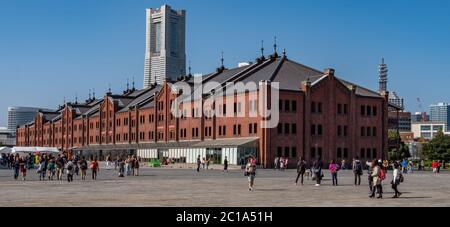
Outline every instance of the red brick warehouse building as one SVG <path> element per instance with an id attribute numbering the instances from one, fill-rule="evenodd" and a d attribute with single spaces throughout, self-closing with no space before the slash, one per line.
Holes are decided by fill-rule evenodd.
<path id="1" fill-rule="evenodd" d="M 175 117 L 171 112 L 171 105 L 180 94 L 173 86 L 175 81 L 153 86 L 142 90 L 128 89 L 121 94 L 116 95 L 109 92 L 101 99 L 90 98 L 84 103 L 67 103 L 56 112 L 39 112 L 34 121 L 17 129 L 17 146 L 56 147 L 62 151 L 82 152 L 82 154 L 94 153 L 103 157 L 108 153 L 129 152 L 136 153 L 143 158 L 170 158 L 180 162 L 195 163 L 198 156 L 209 157 L 216 163 L 222 163 L 226 155 L 231 164 L 238 164 L 244 159 L 252 155 L 256 156 L 260 164 L 266 168 L 272 167 L 275 157 L 280 156 L 288 157 L 293 165 L 301 155 L 309 161 L 321 156 L 326 163 L 332 159 L 341 160 L 350 160 L 357 155 L 363 160 L 386 158 L 388 136 L 388 92 L 378 93 L 336 77 L 334 69 L 328 69 L 324 72 L 302 65 L 275 53 L 267 58 L 263 57 L 258 58 L 255 63 L 233 69 L 219 68 L 213 73 L 201 77 L 201 83 L 214 82 L 221 85 L 240 82 L 245 84 L 253 82 L 259 86 L 241 93 L 225 96 L 223 104 L 204 105 L 205 99 L 193 100 L 192 103 L 202 104 L 193 108 L 180 105 L 183 116 Z M 270 87 L 274 82 L 279 82 L 279 106 L 280 121 L 277 127 L 266 129 L 261 126 L 262 117 L 258 115 L 250 117 L 250 113 L 256 111 L 259 103 L 258 95 L 266 85 Z M 189 75 L 178 78 L 193 88 L 196 86 L 193 76 Z M 209 115 L 210 110 L 226 114 L 227 116 Z M 216 90 L 204 88 L 204 92 L 213 94 Z"/>

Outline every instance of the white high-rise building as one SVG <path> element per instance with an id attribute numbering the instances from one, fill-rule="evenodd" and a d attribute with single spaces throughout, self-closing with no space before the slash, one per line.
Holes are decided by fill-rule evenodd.
<path id="1" fill-rule="evenodd" d="M 185 32 L 186 10 L 176 11 L 167 5 L 163 5 L 160 9 L 146 9 L 146 41 L 145 58 L 144 81 L 144 88 L 149 88 L 153 83 L 162 84 L 167 80 L 176 80 L 176 78 L 182 74 L 186 74 Z"/>

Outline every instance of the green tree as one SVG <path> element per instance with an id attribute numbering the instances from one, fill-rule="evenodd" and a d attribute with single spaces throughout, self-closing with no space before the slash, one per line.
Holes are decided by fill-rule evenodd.
<path id="1" fill-rule="evenodd" d="M 395 148 L 390 151 L 388 155 L 389 155 L 389 160 L 401 160 L 406 159 L 411 157 L 410 150 L 409 152 L 409 148 L 404 142 L 400 142 L 400 145 L 398 150 Z"/>
<path id="2" fill-rule="evenodd" d="M 406 158 L 410 158 L 411 156 L 409 149 L 409 146 L 408 146 L 402 141 L 397 132 L 393 130 L 389 130 L 388 133 L 389 141 L 391 141 L 394 143 L 396 143 L 397 139 L 399 139 L 399 149 L 395 148 L 392 149 L 388 152 L 389 160 L 401 160 Z"/>
<path id="3" fill-rule="evenodd" d="M 445 135 L 442 131 L 439 131 L 435 137 L 427 144 L 426 143 L 423 149 L 423 153 L 428 159 L 433 160 L 442 160 L 446 161 L 450 160 L 450 137 L 449 135 Z"/>

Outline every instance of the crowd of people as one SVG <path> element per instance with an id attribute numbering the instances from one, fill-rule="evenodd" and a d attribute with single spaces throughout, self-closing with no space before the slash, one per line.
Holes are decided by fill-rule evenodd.
<path id="1" fill-rule="evenodd" d="M 285 171 L 288 167 L 288 158 L 286 158 L 283 156 L 281 157 L 276 157 L 274 161 L 274 165 L 276 170 Z"/>
<path id="2" fill-rule="evenodd" d="M 6 168 L 13 170 L 14 179 L 17 180 L 21 177 L 22 181 L 26 181 L 27 171 L 35 170 L 35 171 L 38 176 L 40 181 L 51 181 L 55 180 L 62 181 L 65 174 L 67 182 L 71 182 L 74 180 L 74 176 L 80 176 L 80 180 L 85 181 L 89 169 L 93 180 L 97 180 L 97 176 L 100 169 L 99 160 L 94 156 L 90 156 L 89 161 L 84 156 L 67 153 L 63 153 L 55 155 L 51 154 L 30 154 L 21 156 L 17 154 L 2 155 L 0 164 Z M 117 171 L 119 177 L 130 176 L 139 176 L 140 163 L 139 158 L 134 155 L 125 157 L 118 157 L 113 161 L 111 155 L 106 156 L 106 169 L 111 171 L 113 167 Z"/>
<path id="3" fill-rule="evenodd" d="M 394 195 L 393 198 L 399 198 L 402 193 L 398 191 L 398 187 L 404 180 L 403 173 L 401 169 L 401 165 L 398 161 L 391 164 L 389 162 L 376 159 L 367 164 L 368 174 L 369 196 L 371 198 L 375 198 L 376 193 L 378 195 L 376 198 L 382 199 L 383 190 L 382 183 L 387 178 L 386 175 L 390 166 L 392 166 L 392 181 L 390 182 L 391 186 L 394 191 Z M 309 177 L 310 172 L 312 175 L 312 179 L 316 182 L 315 186 L 320 186 L 322 182 L 324 175 L 323 171 L 324 165 L 320 157 L 313 162 L 308 171 L 308 164 L 302 156 L 298 161 L 297 166 L 297 176 L 295 181 L 295 185 L 298 185 L 299 178 L 301 178 L 301 185 L 303 185 L 305 173 Z M 351 165 L 354 176 L 354 186 L 361 186 L 361 177 L 364 173 L 364 168 L 363 164 L 359 159 L 359 157 L 355 157 Z M 342 165 L 338 164 L 335 160 L 331 160 L 328 168 L 332 181 L 333 186 L 338 186 L 338 172 L 342 169 Z"/>
<path id="4" fill-rule="evenodd" d="M 25 182 L 28 170 L 35 169 L 40 181 L 48 180 L 53 181 L 55 177 L 57 181 L 62 181 L 65 173 L 68 182 L 72 182 L 75 176 L 81 176 L 81 180 L 85 182 L 88 169 L 91 172 L 92 180 L 96 180 L 100 169 L 97 157 L 91 156 L 88 162 L 84 156 L 63 153 L 55 156 L 51 154 L 39 154 L 20 156 L 19 154 L 1 155 L 0 164 L 14 171 L 14 179 L 18 181 L 19 177 Z M 369 198 L 383 198 L 383 183 L 387 178 L 388 171 L 392 170 L 392 179 L 390 183 L 394 193 L 393 198 L 399 198 L 402 193 L 398 191 L 398 187 L 404 180 L 404 174 L 411 174 L 415 164 L 411 161 L 406 160 L 392 162 L 377 160 L 368 161 L 364 164 L 357 155 L 349 166 L 345 161 L 339 162 L 335 160 L 331 160 L 327 168 L 331 177 L 332 186 L 338 186 L 338 182 L 339 171 L 347 168 L 352 170 L 354 177 L 354 184 L 356 187 L 361 185 L 361 178 L 364 174 L 364 169 L 367 169 L 367 177 L 369 188 Z M 297 163 L 297 173 L 295 181 L 296 187 L 300 181 L 301 185 L 304 185 L 304 177 L 311 177 L 317 187 L 321 186 L 324 176 L 324 164 L 320 157 L 312 162 L 308 162 L 301 156 Z M 106 158 L 106 169 L 111 170 L 113 167 L 118 173 L 118 177 L 133 176 L 139 176 L 140 160 L 136 155 L 118 156 L 114 159 L 109 154 Z M 256 174 L 256 157 L 249 157 L 244 167 L 244 173 L 248 178 L 249 185 L 249 190 L 253 191 Z M 275 170 L 285 171 L 288 166 L 288 158 L 280 157 L 274 160 Z M 197 172 L 201 169 L 208 170 L 211 159 L 198 157 L 197 160 Z M 444 163 L 439 160 L 434 160 L 431 165 L 434 173 L 439 173 Z M 228 158 L 225 156 L 223 172 L 228 172 Z M 422 161 L 417 164 L 417 170 L 424 170 L 424 162 Z"/>

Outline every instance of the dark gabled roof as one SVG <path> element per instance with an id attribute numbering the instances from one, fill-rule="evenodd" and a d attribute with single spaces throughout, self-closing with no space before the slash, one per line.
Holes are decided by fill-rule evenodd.
<path id="1" fill-rule="evenodd" d="M 43 113 L 43 117 L 44 121 L 51 121 L 59 115 L 59 113 Z"/>
<path id="2" fill-rule="evenodd" d="M 162 86 L 158 85 L 157 86 L 141 90 L 143 92 L 140 92 L 140 96 L 137 97 L 130 102 L 119 111 L 117 112 L 126 112 L 131 107 L 133 107 L 140 104 L 145 101 L 150 99 L 155 93 L 160 91 L 162 88 Z"/>
<path id="3" fill-rule="evenodd" d="M 53 121 L 57 121 L 61 119 L 62 118 L 62 114 L 61 113 L 59 114 L 55 117 L 52 119 L 50 120 Z"/>
<path id="4" fill-rule="evenodd" d="M 108 97 L 109 98 L 111 102 L 117 102 L 118 108 L 120 109 L 125 107 L 135 99 L 135 97 L 133 96 L 123 96 L 113 95 Z"/>
<path id="5" fill-rule="evenodd" d="M 382 96 L 378 93 L 369 89 L 365 88 L 347 81 L 341 79 L 337 79 L 342 83 L 348 88 L 351 90 L 352 88 L 352 86 L 356 86 L 356 94 L 361 96 L 370 97 L 380 97 Z"/>
<path id="6" fill-rule="evenodd" d="M 309 81 L 313 87 L 325 78 L 327 77 L 323 72 L 288 59 L 285 56 L 280 58 L 270 58 L 265 60 L 261 63 L 255 63 L 249 66 L 239 68 L 231 69 L 217 75 L 211 74 L 213 78 L 208 78 L 208 81 L 213 81 L 221 83 L 226 82 L 242 82 L 244 85 L 250 82 L 255 82 L 258 87 L 258 81 L 264 81 L 279 82 L 280 90 L 301 91 L 301 84 Z M 368 97 L 381 97 L 379 93 L 363 87 L 338 78 L 335 78 L 350 90 L 355 86 L 357 95 Z M 238 74 L 248 68 L 247 72 Z M 225 76 L 224 73 L 228 73 Z M 205 91 L 206 93 L 210 91 Z"/>
<path id="7" fill-rule="evenodd" d="M 96 105 L 94 105 L 88 110 L 83 114 L 85 115 L 94 115 L 95 117 L 95 113 L 97 113 L 98 112 L 102 102 L 102 100 L 99 100 L 99 101 L 94 104 Z M 77 117 L 79 118 L 83 117 L 81 116 Z"/>

